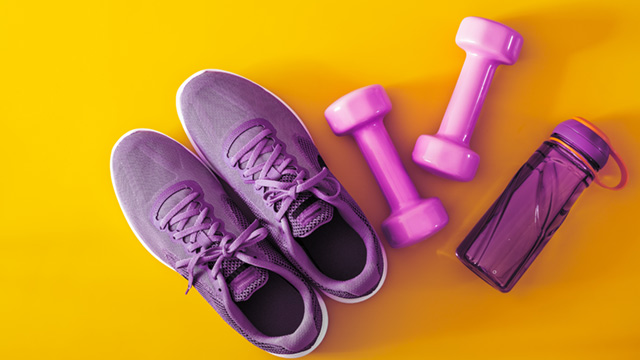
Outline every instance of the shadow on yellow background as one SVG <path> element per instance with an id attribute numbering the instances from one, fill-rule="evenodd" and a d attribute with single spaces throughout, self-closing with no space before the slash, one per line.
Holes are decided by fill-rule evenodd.
<path id="1" fill-rule="evenodd" d="M 634 2 L 548 2 L 465 1 L 433 4 L 401 2 L 243 3 L 181 3 L 172 4 L 113 2 L 0 5 L 0 35 L 5 51 L 2 62 L 3 156 L 5 163 L 1 216 L 6 225 L 0 244 L 0 278 L 4 288 L 0 300 L 0 358 L 270 358 L 228 327 L 197 294 L 183 295 L 185 280 L 159 264 L 139 245 L 121 213 L 111 187 L 108 164 L 111 147 L 122 133 L 137 127 L 154 128 L 188 145 L 175 111 L 175 93 L 182 80 L 202 68 L 222 68 L 250 78 L 282 97 L 304 120 L 329 167 L 358 202 L 378 232 L 389 210 L 353 139 L 335 137 L 323 117 L 324 109 L 340 96 L 359 87 L 379 83 L 387 89 L 394 108 L 384 121 L 406 168 L 423 196 L 440 196 L 451 217 L 449 226 L 432 238 L 404 250 L 387 249 L 389 260 L 388 281 L 377 296 L 356 306 L 327 301 L 330 321 L 326 340 L 309 358 L 355 359 L 418 358 L 451 359 L 465 358 L 634 359 L 640 358 L 640 271 L 636 265 L 640 241 L 636 226 L 640 194 L 637 186 L 640 136 L 639 63 L 640 7 Z M 585 116 L 605 130 L 629 166 L 631 181 L 625 190 L 611 193 L 594 185 L 585 192 L 560 230 L 511 293 L 503 295 L 482 282 L 454 258 L 455 248 L 556 124 L 575 115 Z M 464 60 L 464 52 L 453 43 L 459 22 L 464 16 L 484 16 L 504 23 L 523 34 L 524 46 L 517 64 L 498 69 L 470 145 L 482 158 L 476 179 L 468 183 L 451 182 L 424 172 L 411 162 L 410 153 L 419 134 L 436 132 Z M 614 182 L 618 172 L 610 165 L 604 170 Z"/>

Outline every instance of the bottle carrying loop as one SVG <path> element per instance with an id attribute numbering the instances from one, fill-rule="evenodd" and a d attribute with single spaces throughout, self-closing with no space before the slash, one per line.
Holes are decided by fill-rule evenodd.
<path id="1" fill-rule="evenodd" d="M 555 137 L 551 137 L 550 140 L 561 145 L 570 151 L 576 156 L 583 161 L 583 162 L 594 175 L 595 179 L 594 180 L 597 184 L 606 189 L 613 190 L 620 190 L 626 186 L 628 179 L 628 172 L 625 163 L 613 147 L 609 139 L 605 133 L 586 119 L 579 117 L 572 118 L 584 125 L 594 132 L 606 142 L 610 150 L 610 156 L 615 160 L 620 172 L 620 180 L 618 184 L 614 186 L 611 186 L 604 183 L 597 172 L 593 168 L 587 160 L 578 152 L 565 142 Z"/>

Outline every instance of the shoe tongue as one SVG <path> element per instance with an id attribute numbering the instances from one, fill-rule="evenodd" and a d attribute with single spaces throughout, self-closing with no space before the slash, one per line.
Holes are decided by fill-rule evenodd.
<path id="1" fill-rule="evenodd" d="M 239 302 L 247 300 L 259 289 L 267 283 L 268 279 L 268 272 L 264 269 L 247 264 L 238 259 L 227 259 L 223 261 L 222 268 L 222 272 L 228 285 L 232 297 L 235 302 Z"/>
<path id="2" fill-rule="evenodd" d="M 320 226 L 332 220 L 334 207 L 329 204 L 319 199 L 309 192 L 301 192 L 287 210 L 286 215 L 291 225 L 293 236 L 299 238 L 306 237 Z M 245 130 L 236 137 L 229 147 L 229 154 L 235 154 L 239 152 L 243 146 L 249 142 L 263 130 L 262 126 L 256 125 Z M 294 182 L 296 175 L 290 172 L 283 174 L 277 171 L 272 167 L 267 174 L 268 179 L 277 180 L 283 182 Z M 256 160 L 256 164 L 261 164 L 266 162 L 273 152 L 269 151 L 260 155 Z M 273 150 L 275 142 L 270 138 L 264 149 Z M 280 154 L 280 158 L 275 161 L 276 166 L 284 160 L 284 156 Z M 244 169 L 244 161 L 240 161 L 240 168 Z M 251 152 L 250 150 L 242 160 L 250 156 Z M 279 209 L 280 203 L 276 203 L 274 208 Z M 258 178 L 258 174 L 254 174 L 254 179 Z"/>
<path id="3" fill-rule="evenodd" d="M 222 260 L 222 273 L 229 287 L 232 298 L 236 302 L 248 300 L 254 292 L 266 284 L 268 277 L 268 272 L 264 269 L 258 268 L 248 264 L 236 258 Z M 191 193 L 191 189 L 183 189 L 175 193 L 165 200 L 158 210 L 158 219 L 162 218 L 182 200 Z M 189 219 L 185 227 L 191 226 L 196 221 L 194 216 Z M 199 237 L 202 236 L 206 237 L 205 233 L 201 231 L 195 236 Z M 178 225 L 171 226 L 171 231 Z M 216 241 L 213 246 L 219 245 Z M 223 236 L 222 232 L 217 235 Z M 186 207 L 180 211 L 185 211 Z"/>
<path id="4" fill-rule="evenodd" d="M 303 238 L 309 235 L 319 227 L 331 221 L 333 216 L 334 207 L 326 202 L 319 199 L 310 192 L 301 192 L 297 197 L 290 205 L 286 213 L 287 218 L 291 226 L 293 237 L 298 238 Z M 286 182 L 293 182 L 294 176 L 292 175 L 287 174 L 281 177 L 281 181 Z"/>

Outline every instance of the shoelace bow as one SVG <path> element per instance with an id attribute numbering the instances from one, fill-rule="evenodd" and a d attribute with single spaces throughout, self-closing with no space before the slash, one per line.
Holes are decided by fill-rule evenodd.
<path id="1" fill-rule="evenodd" d="M 270 129 L 264 129 L 246 144 L 230 159 L 232 166 L 246 165 L 242 174 L 245 183 L 254 183 L 254 188 L 258 191 L 264 189 L 263 200 L 269 205 L 275 208 L 275 204 L 280 202 L 280 206 L 276 211 L 277 220 L 282 220 L 292 202 L 296 199 L 298 194 L 305 191 L 309 191 L 318 198 L 325 201 L 329 201 L 337 197 L 340 191 L 340 186 L 337 180 L 332 177 L 328 177 L 329 171 L 325 166 L 317 175 L 305 180 L 307 173 L 305 169 L 299 170 L 292 165 L 292 158 L 285 155 L 282 151 L 283 146 L 268 136 L 272 133 Z M 256 165 L 260 155 L 271 153 L 265 162 Z M 278 172 L 278 177 L 268 177 L 271 168 Z M 284 175 L 294 176 L 291 181 L 281 181 Z M 329 190 L 324 193 L 319 186 L 323 186 Z M 270 141 L 275 144 L 268 146 Z M 330 192 L 334 189 L 334 194 Z"/>
<path id="2" fill-rule="evenodd" d="M 191 288 L 194 280 L 194 271 L 196 267 L 201 266 L 208 268 L 209 263 L 214 262 L 213 267 L 209 273 L 213 281 L 221 270 L 223 261 L 233 257 L 239 252 L 243 252 L 247 247 L 251 246 L 264 239 L 267 235 L 267 230 L 259 226 L 257 219 L 234 239 L 232 235 L 219 233 L 220 222 L 215 222 L 207 216 L 209 208 L 194 200 L 201 196 L 197 191 L 193 191 L 169 211 L 159 222 L 160 230 L 171 229 L 174 225 L 172 237 L 174 241 L 181 241 L 188 252 L 193 254 L 192 258 L 176 261 L 176 268 L 187 267 L 188 281 L 187 294 Z M 195 220 L 192 225 L 186 226 L 193 216 Z M 207 236 L 197 236 L 199 232 Z"/>

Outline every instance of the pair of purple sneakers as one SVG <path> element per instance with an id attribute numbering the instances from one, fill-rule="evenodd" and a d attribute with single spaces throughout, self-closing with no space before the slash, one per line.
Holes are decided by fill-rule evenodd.
<path id="1" fill-rule="evenodd" d="M 274 355 L 290 358 L 306 355 L 318 347 L 326 332 L 328 321 L 326 307 L 317 290 L 336 300 L 347 303 L 363 301 L 379 291 L 386 276 L 386 257 L 378 237 L 358 206 L 326 167 L 306 129 L 295 113 L 277 97 L 262 87 L 240 76 L 219 70 L 207 70 L 194 74 L 180 88 L 177 95 L 177 106 L 180 119 L 199 157 L 171 138 L 152 130 L 133 130 L 123 136 L 114 146 L 111 158 L 111 175 L 117 198 L 129 224 L 145 248 L 156 258 L 188 279 L 188 291 L 193 286 L 222 317 L 230 325 L 253 344 Z M 218 179 L 228 184 L 257 218 L 251 222 L 227 193 Z"/>

